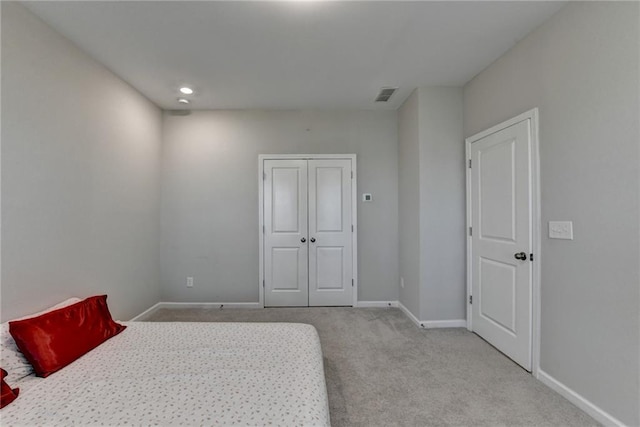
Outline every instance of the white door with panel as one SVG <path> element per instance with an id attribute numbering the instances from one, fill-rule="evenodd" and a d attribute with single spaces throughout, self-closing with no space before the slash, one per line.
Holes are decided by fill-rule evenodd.
<path id="1" fill-rule="evenodd" d="M 348 306 L 353 304 L 352 187 L 351 159 L 281 159 L 283 160 L 264 160 L 264 284 L 265 306 Z"/>
<path id="2" fill-rule="evenodd" d="M 264 253 L 265 283 L 265 306 L 306 306 L 308 302 L 308 257 L 307 172 L 307 160 L 267 160 L 264 166 L 265 175 L 264 184 L 264 211 L 265 249 Z"/>
<path id="3" fill-rule="evenodd" d="M 330 160 L 309 160 L 308 192 L 309 210 L 308 224 L 309 228 L 309 306 L 337 306 L 352 305 L 353 296 L 352 253 L 351 190 L 352 185 L 351 172 L 351 160 L 332 159 Z"/>
<path id="4" fill-rule="evenodd" d="M 475 141 L 470 144 L 471 235 L 472 327 L 474 331 L 527 370 L 531 371 L 532 302 L 532 206 L 531 120 L 526 119 Z"/>

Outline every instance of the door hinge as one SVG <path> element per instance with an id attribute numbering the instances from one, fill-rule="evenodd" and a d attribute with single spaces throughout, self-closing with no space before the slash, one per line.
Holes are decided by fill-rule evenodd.
<path id="1" fill-rule="evenodd" d="M 472 236 L 472 227 L 469 227 L 469 236 Z"/>
<path id="2" fill-rule="evenodd" d="M 468 159 L 468 168 L 472 168 L 472 159 Z"/>
<path id="3" fill-rule="evenodd" d="M 265 286 L 265 281 L 263 278 L 263 289 Z"/>
<path id="4" fill-rule="evenodd" d="M 351 227 L 351 231 L 354 232 L 354 226 L 352 223 Z"/>
<path id="5" fill-rule="evenodd" d="M 469 298 L 469 304 L 472 304 L 472 295 L 470 295 Z"/>
<path id="6" fill-rule="evenodd" d="M 264 235 L 265 232 L 266 234 L 266 228 L 264 224 L 263 225 L 262 230 Z"/>
<path id="7" fill-rule="evenodd" d="M 352 288 L 354 285 L 354 280 L 352 277 Z"/>
<path id="8" fill-rule="evenodd" d="M 530 261 L 532 261 L 534 260 L 534 256 L 533 253 L 530 253 L 530 257 L 529 255 Z"/>
<path id="9" fill-rule="evenodd" d="M 266 180 L 267 175 L 266 172 L 263 172 L 263 180 Z"/>
<path id="10" fill-rule="evenodd" d="M 351 174 L 351 179 L 353 179 L 353 171 L 351 171 L 350 176 Z"/>

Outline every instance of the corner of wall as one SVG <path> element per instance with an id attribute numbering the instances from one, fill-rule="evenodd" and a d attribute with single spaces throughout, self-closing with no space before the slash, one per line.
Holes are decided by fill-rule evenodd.
<path id="1" fill-rule="evenodd" d="M 420 245 L 420 318 L 428 322 L 452 322 L 457 325 L 466 317 L 465 297 L 466 293 L 465 257 L 466 239 L 464 234 L 465 224 L 465 185 L 463 119 L 463 87 L 422 87 L 418 89 L 419 101 L 419 143 Z"/>

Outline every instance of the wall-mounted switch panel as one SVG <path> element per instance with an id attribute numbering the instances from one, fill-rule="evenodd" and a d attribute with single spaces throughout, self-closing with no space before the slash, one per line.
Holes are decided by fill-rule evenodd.
<path id="1" fill-rule="evenodd" d="M 371 202 L 372 200 L 372 194 L 370 193 L 363 193 L 362 196 L 362 201 L 365 202 Z"/>
<path id="2" fill-rule="evenodd" d="M 572 221 L 549 221 L 548 228 L 549 238 L 556 239 L 560 239 L 573 240 L 573 232 Z"/>
<path id="3" fill-rule="evenodd" d="M 190 288 L 194 286 L 194 278 L 192 277 L 187 277 L 187 279 L 186 286 Z"/>

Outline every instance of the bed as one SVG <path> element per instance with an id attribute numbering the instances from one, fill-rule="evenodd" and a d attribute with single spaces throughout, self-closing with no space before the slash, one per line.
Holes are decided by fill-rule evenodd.
<path id="1" fill-rule="evenodd" d="M 1 425 L 219 425 L 244 425 L 329 426 L 330 422 L 321 348 L 316 329 L 311 325 L 284 323 L 184 323 L 124 322 L 126 329 L 64 368 L 46 378 L 26 377 L 11 386 L 21 388 L 18 399 L 0 411 Z"/>

